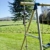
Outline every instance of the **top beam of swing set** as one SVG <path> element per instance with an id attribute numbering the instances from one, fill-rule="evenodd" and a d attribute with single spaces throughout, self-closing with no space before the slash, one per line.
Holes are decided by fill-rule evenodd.
<path id="1" fill-rule="evenodd" d="M 32 5 L 33 7 L 34 3 L 32 2 L 22 2 L 19 4 L 24 5 Z M 50 4 L 44 4 L 42 3 L 41 5 L 41 2 L 39 6 L 50 6 Z"/>

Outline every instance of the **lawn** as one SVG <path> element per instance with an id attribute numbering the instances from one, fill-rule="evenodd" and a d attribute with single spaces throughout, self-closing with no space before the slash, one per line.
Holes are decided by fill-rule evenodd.
<path id="1" fill-rule="evenodd" d="M 0 50 L 20 50 L 24 36 L 24 27 L 22 23 L 22 21 L 12 22 L 14 21 L 1 21 L 0 24 Z M 50 26 L 46 24 L 42 24 L 44 25 L 40 24 L 41 28 L 43 42 L 43 44 L 48 44 L 46 43 L 50 42 L 50 31 L 49 33 L 50 29 Z M 27 47 L 28 45 L 27 49 L 30 50 L 40 50 L 39 44 L 39 40 L 31 37 L 27 36 L 27 45 L 28 43 Z M 34 21 L 32 21 L 31 25 L 28 32 L 33 35 L 39 36 L 38 35 L 37 31 L 38 33 L 36 22 Z M 26 50 L 25 45 L 24 43 L 23 50 Z M 49 48 L 45 50 L 50 50 L 50 48 Z M 27 24 L 28 26 L 28 23 Z M 26 25 L 26 27 L 27 27 L 27 26 Z M 43 26 L 43 29 L 42 28 Z M 42 31 L 43 30 L 43 33 Z"/>

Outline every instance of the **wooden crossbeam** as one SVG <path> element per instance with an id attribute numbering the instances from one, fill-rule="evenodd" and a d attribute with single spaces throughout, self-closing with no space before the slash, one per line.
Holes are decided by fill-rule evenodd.
<path id="1" fill-rule="evenodd" d="M 22 2 L 19 4 L 24 5 L 32 5 L 33 7 L 34 3 L 32 2 Z M 50 6 L 50 4 L 44 4 L 42 3 L 41 5 L 41 2 L 39 6 Z"/>

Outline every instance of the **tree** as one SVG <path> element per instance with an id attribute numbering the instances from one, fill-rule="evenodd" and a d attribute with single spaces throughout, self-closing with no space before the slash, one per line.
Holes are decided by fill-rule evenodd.
<path id="1" fill-rule="evenodd" d="M 40 14 L 39 18 L 40 22 L 40 23 L 49 24 L 50 24 L 50 11 L 49 11 L 46 16 L 44 14 Z"/>
<path id="2" fill-rule="evenodd" d="M 14 2 L 12 3 L 9 2 L 10 6 L 8 7 L 10 7 L 10 11 L 15 17 L 14 16 L 14 21 L 16 21 L 18 16 L 19 18 L 21 14 L 19 13 L 23 10 L 23 6 L 21 5 L 20 4 L 21 0 L 14 0 Z"/>
<path id="3" fill-rule="evenodd" d="M 34 0 L 14 0 L 13 3 L 10 3 L 9 1 L 10 7 L 9 5 L 10 9 L 10 11 L 14 16 L 14 20 L 13 18 L 14 21 L 18 20 L 18 17 L 23 18 L 23 23 L 24 21 L 24 16 L 23 15 L 25 14 L 27 17 L 28 13 L 29 15 L 32 7 L 33 6 L 27 6 L 26 5 L 25 10 L 26 8 L 25 13 L 24 13 L 23 9 L 24 11 L 24 6 L 19 4 L 21 3 L 19 2 L 24 1 L 30 1 L 30 2 Z"/>

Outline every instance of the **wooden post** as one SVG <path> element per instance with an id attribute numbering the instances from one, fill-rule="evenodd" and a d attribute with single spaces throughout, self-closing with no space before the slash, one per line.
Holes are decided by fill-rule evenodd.
<path id="1" fill-rule="evenodd" d="M 39 19 L 37 9 L 36 11 L 37 23 L 38 30 L 39 40 L 40 46 L 40 50 L 43 50 L 42 41 L 42 37 L 40 29 Z"/>
<path id="2" fill-rule="evenodd" d="M 27 34 L 31 23 L 35 10 L 32 10 L 31 18 L 30 18 L 27 29 L 26 30 L 25 34 Z M 24 43 L 26 39 L 26 36 L 24 36 L 23 42 L 20 50 L 22 50 Z"/>

